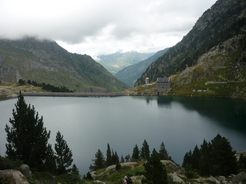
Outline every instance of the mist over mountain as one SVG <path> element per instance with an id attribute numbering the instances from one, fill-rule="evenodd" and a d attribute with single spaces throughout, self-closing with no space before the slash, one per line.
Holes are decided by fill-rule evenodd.
<path id="1" fill-rule="evenodd" d="M 220 91 L 221 96 L 246 96 L 246 88 L 245 84 L 246 78 L 245 74 L 246 68 L 246 1 L 242 0 L 219 0 L 200 17 L 192 29 L 181 41 L 171 48 L 162 56 L 152 63 L 137 81 L 135 86 L 141 85 L 145 83 L 145 78 L 148 77 L 152 83 L 159 77 L 170 76 L 175 75 L 173 81 L 176 86 L 180 86 L 179 91 L 183 90 L 192 89 L 196 90 L 201 89 L 213 92 Z"/>
<path id="2" fill-rule="evenodd" d="M 132 52 L 128 52 L 124 53 L 118 52 L 112 54 L 106 55 L 102 55 L 98 56 L 99 60 L 97 61 L 104 66 L 108 71 L 114 75 L 119 71 L 126 67 L 137 63 L 144 60 L 153 55 L 153 53 L 141 53 L 133 51 Z"/>
<path id="3" fill-rule="evenodd" d="M 159 51 L 152 56 L 147 59 L 144 60 L 139 62 L 139 63 L 131 65 L 121 70 L 115 74 L 115 78 L 116 77 L 128 85 L 128 86 L 133 87 L 136 81 L 142 74 L 151 64 L 151 63 L 155 61 L 161 56 L 168 51 L 168 48 Z"/>
<path id="4" fill-rule="evenodd" d="M 26 37 L 19 40 L 14 40 L 0 39 L 0 80 L 8 82 L 18 82 L 19 79 L 30 80 L 40 83 L 48 83 L 57 86 L 64 86 L 75 91 L 121 91 L 127 88 L 127 85 L 122 82 L 111 74 L 100 64 L 87 55 L 74 54 L 70 53 L 58 45 L 56 42 L 48 40 L 41 40 L 31 37 Z"/>

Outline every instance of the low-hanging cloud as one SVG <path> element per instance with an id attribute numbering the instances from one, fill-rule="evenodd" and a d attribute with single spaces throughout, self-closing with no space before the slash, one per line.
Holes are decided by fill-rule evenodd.
<path id="1" fill-rule="evenodd" d="M 44 0 L 40 1 L 26 0 L 0 0 L 0 37 L 13 39 L 22 37 L 26 35 L 55 40 L 72 50 L 79 53 L 86 52 L 87 48 L 92 52 L 94 44 L 95 53 L 101 54 L 101 52 L 113 52 L 119 50 L 125 50 L 133 48 L 138 44 L 140 50 L 147 50 L 148 45 L 153 48 L 161 47 L 161 40 L 156 40 L 156 37 L 162 39 L 163 45 L 162 49 L 175 43 L 190 30 L 196 21 L 202 14 L 205 10 L 209 8 L 214 4 L 216 0 L 188 0 L 184 1 L 176 0 L 86 0 L 75 0 L 71 1 L 65 0 Z M 168 39 L 173 38 L 173 43 Z"/>

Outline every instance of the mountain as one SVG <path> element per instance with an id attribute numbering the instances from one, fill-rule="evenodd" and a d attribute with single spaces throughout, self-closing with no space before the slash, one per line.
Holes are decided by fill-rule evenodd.
<path id="1" fill-rule="evenodd" d="M 242 93 L 246 93 L 246 86 L 245 84 L 246 78 L 246 0 L 219 0 L 201 16 L 192 29 L 180 42 L 170 49 L 162 56 L 150 65 L 140 78 L 137 81 L 135 85 L 143 85 L 147 76 L 151 82 L 156 81 L 157 77 L 169 76 L 177 74 L 173 81 L 175 85 L 180 87 L 179 90 L 183 90 L 187 87 L 192 88 L 195 90 L 200 88 L 203 89 L 208 89 L 212 92 L 221 90 L 221 94 L 233 96 L 241 91 Z M 207 86 L 212 84 L 217 86 Z M 195 86 L 199 84 L 199 88 Z"/>
<path id="2" fill-rule="evenodd" d="M 116 77 L 128 85 L 128 86 L 133 87 L 136 81 L 142 74 L 151 64 L 151 63 L 155 61 L 161 56 L 165 53 L 166 53 L 168 49 L 164 49 L 164 50 L 159 51 L 152 56 L 136 64 L 131 65 L 121 70 L 115 74 L 115 78 Z"/>
<path id="3" fill-rule="evenodd" d="M 115 52 L 117 53 L 106 55 L 101 55 L 97 57 L 99 58 L 98 62 L 104 66 L 108 71 L 114 75 L 119 71 L 124 68 L 130 65 L 135 64 L 153 55 L 153 53 L 147 53 L 129 52 L 123 53 L 119 52 Z"/>
<path id="4" fill-rule="evenodd" d="M 26 37 L 19 40 L 14 40 L 0 39 L 0 80 L 8 82 L 16 82 L 20 79 L 35 81 L 39 83 L 48 83 L 55 86 L 65 86 L 71 90 L 80 91 L 120 91 L 126 89 L 128 86 L 113 76 L 101 65 L 95 61 L 89 56 L 70 53 L 58 45 L 56 42 L 48 40 L 41 40 L 31 37 Z"/>

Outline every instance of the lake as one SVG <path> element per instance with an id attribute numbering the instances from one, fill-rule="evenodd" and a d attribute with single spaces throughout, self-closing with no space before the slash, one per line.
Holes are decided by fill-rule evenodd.
<path id="1" fill-rule="evenodd" d="M 73 154 L 74 163 L 79 169 L 82 176 L 89 171 L 89 166 L 92 162 L 98 149 L 100 149 L 106 157 L 107 143 L 120 157 L 128 154 L 132 155 L 133 149 L 136 143 L 140 149 L 144 140 L 148 142 L 151 152 L 154 147 L 158 152 L 163 141 L 169 154 L 177 164 L 182 164 L 183 158 L 186 152 L 193 149 L 196 145 L 200 146 L 204 140 L 211 141 L 218 133 L 229 140 L 234 150 L 239 151 L 246 150 L 246 108 L 245 101 L 234 99 L 204 98 L 178 97 L 136 97 L 124 96 L 122 97 L 107 97 L 101 98 L 93 97 L 25 97 L 27 104 L 34 105 L 36 110 L 43 118 L 45 127 L 51 131 L 50 143 L 54 144 L 57 131 L 60 131 L 67 143 Z M 10 99 L 8 100 L 0 101 L 0 154 L 4 157 L 6 138 L 5 125 L 9 123 L 9 118 L 12 118 L 12 110 L 18 99 Z"/>

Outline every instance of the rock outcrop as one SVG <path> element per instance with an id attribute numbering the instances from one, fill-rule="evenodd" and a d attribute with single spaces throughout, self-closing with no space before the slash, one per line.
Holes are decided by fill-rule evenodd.
<path id="1" fill-rule="evenodd" d="M 1 179 L 0 181 L 3 181 L 3 183 L 16 184 L 29 184 L 26 179 L 26 178 L 20 171 L 16 170 L 0 170 L 0 179 Z"/>
<path id="2" fill-rule="evenodd" d="M 24 164 L 23 163 L 20 167 L 20 170 L 23 175 L 28 179 L 32 177 L 32 172 L 30 171 L 30 167 L 28 165 Z"/>

